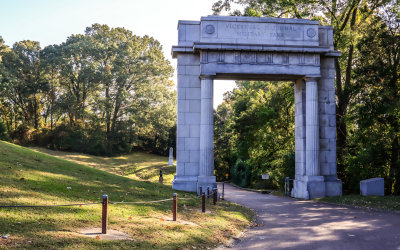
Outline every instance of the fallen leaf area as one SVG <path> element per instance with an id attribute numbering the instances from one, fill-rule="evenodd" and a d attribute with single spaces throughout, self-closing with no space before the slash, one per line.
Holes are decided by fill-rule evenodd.
<path id="1" fill-rule="evenodd" d="M 144 204 L 109 204 L 108 215 L 108 230 L 113 230 L 124 237 L 117 238 L 103 237 L 97 232 L 101 225 L 102 205 L 99 203 L 103 194 L 108 194 L 110 202 L 127 202 L 150 201 L 172 198 L 171 180 L 176 167 L 167 166 L 168 158 L 144 153 L 136 153 L 129 155 L 110 158 L 37 149 L 33 150 L 0 141 L 0 205 L 48 205 L 98 203 L 89 205 L 78 205 L 67 207 L 40 207 L 0 208 L 0 248 L 24 249 L 28 248 L 63 249 L 119 249 L 127 248 L 164 249 L 180 249 L 211 248 L 227 242 L 231 238 L 237 235 L 252 222 L 254 214 L 251 210 L 227 201 L 218 201 L 216 206 L 212 205 L 212 198 L 206 201 L 206 213 L 201 213 L 201 200 L 194 193 L 178 192 L 178 213 L 176 222 L 172 221 L 172 201 Z M 164 174 L 164 184 L 157 183 L 160 168 Z M 93 228 L 94 237 L 87 237 L 85 231 Z M 184 200 L 179 198 L 194 198 Z"/>

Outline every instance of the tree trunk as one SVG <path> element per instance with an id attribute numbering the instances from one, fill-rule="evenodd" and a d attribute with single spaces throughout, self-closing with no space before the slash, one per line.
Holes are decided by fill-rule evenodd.
<path id="1" fill-rule="evenodd" d="M 49 98 L 51 98 L 50 109 L 50 117 L 51 127 L 51 131 L 53 128 L 53 111 L 54 113 L 53 109 L 55 100 L 55 92 L 54 87 L 55 86 L 51 85 L 51 94 L 50 92 L 51 97 Z"/>
<path id="2" fill-rule="evenodd" d="M 40 117 L 38 103 L 37 98 L 38 97 L 34 96 L 34 108 L 33 106 L 34 110 L 33 109 L 34 113 L 34 126 L 35 130 L 37 130 L 39 126 L 39 121 Z"/>
<path id="3" fill-rule="evenodd" d="M 105 91 L 106 101 L 106 105 L 108 105 L 104 108 L 106 108 L 106 132 L 107 140 L 111 139 L 110 138 L 111 115 L 111 113 L 108 106 L 110 102 L 110 100 L 109 87 L 107 86 Z"/>

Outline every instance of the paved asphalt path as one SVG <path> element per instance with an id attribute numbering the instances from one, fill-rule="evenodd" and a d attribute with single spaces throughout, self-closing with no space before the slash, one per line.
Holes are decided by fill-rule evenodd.
<path id="1" fill-rule="evenodd" d="M 235 249 L 352 249 L 400 249 L 400 214 L 389 212 L 379 212 L 301 200 L 258 193 L 244 190 L 225 184 L 225 199 L 253 209 L 257 212 L 257 222 L 262 226 L 252 227 L 246 232 L 239 242 L 235 242 L 230 248 Z M 218 184 L 218 189 L 222 191 L 222 184 Z"/>

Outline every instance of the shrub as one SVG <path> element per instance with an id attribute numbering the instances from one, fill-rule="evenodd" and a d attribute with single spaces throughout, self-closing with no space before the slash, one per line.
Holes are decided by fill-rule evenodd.
<path id="1" fill-rule="evenodd" d="M 0 121 L 0 140 L 7 141 L 11 140 L 10 139 L 7 129 L 3 121 L 1 119 Z"/>
<path id="2" fill-rule="evenodd" d="M 251 170 L 249 165 L 241 159 L 238 159 L 235 164 L 231 170 L 231 178 L 234 183 L 242 187 L 246 187 L 249 186 L 251 178 Z"/>
<path id="3" fill-rule="evenodd" d="M 24 124 L 20 124 L 11 134 L 11 138 L 17 142 L 15 143 L 18 143 L 22 145 L 27 145 L 31 143 L 32 137 L 32 133 L 34 130 L 33 128 L 28 126 Z"/>

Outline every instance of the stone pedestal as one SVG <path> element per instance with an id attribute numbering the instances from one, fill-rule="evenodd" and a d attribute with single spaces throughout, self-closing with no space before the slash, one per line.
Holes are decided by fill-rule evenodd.
<path id="1" fill-rule="evenodd" d="M 326 195 L 327 197 L 336 196 L 341 196 L 342 194 L 342 184 L 341 180 L 338 179 L 336 175 L 333 175 L 329 176 L 325 176 L 325 189 Z"/>
<path id="2" fill-rule="evenodd" d="M 200 187 L 201 187 L 203 192 L 206 192 L 208 186 L 210 190 L 210 192 L 213 188 L 217 188 L 216 179 L 216 177 L 214 176 L 200 176 L 198 177 L 197 188 L 197 193 L 199 194 Z"/>
<path id="3" fill-rule="evenodd" d="M 196 192 L 197 186 L 197 181 L 198 177 L 196 176 L 183 176 L 175 175 L 174 177 L 173 184 L 173 188 L 174 190 L 178 190 L 187 191 Z"/>
<path id="4" fill-rule="evenodd" d="M 321 197 L 325 197 L 326 190 L 325 187 L 324 177 L 322 176 L 303 176 L 303 178 L 294 180 L 294 185 L 292 195 L 293 197 L 307 199 L 312 199 Z"/>

